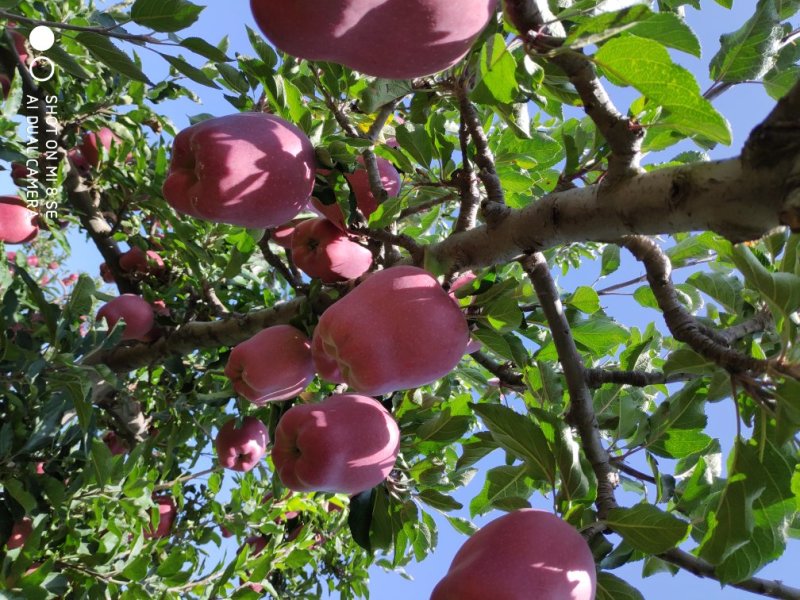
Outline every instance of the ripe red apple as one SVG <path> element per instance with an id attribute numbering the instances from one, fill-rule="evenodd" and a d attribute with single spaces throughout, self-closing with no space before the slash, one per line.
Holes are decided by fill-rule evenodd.
<path id="1" fill-rule="evenodd" d="M 219 462 L 223 467 L 242 472 L 246 472 L 254 468 L 266 453 L 266 449 L 269 442 L 269 435 L 266 426 L 260 421 L 253 417 L 244 417 L 241 427 L 236 428 L 236 420 L 232 419 L 220 428 L 215 441 L 215 446 Z"/>
<path id="2" fill-rule="evenodd" d="M 38 216 L 36 212 L 30 210 L 25 203 L 18 196 L 0 196 L 0 241 L 10 244 L 18 244 L 30 242 L 38 235 Z"/>
<path id="3" fill-rule="evenodd" d="M 106 262 L 101 263 L 99 268 L 100 270 L 100 275 L 104 282 L 109 283 L 114 283 L 115 279 L 113 273 Z"/>
<path id="4" fill-rule="evenodd" d="M 129 450 L 121 438 L 113 431 L 109 431 L 104 434 L 102 439 L 110 451 L 112 455 L 120 455 L 127 454 Z"/>
<path id="5" fill-rule="evenodd" d="M 18 548 L 23 546 L 33 530 L 32 520 L 28 517 L 25 517 L 19 521 L 15 522 L 12 528 L 10 536 L 7 541 L 7 549 L 10 550 Z"/>
<path id="6" fill-rule="evenodd" d="M 596 569 L 592 554 L 586 542 L 573 527 L 551 513 L 539 510 L 525 509 L 507 514 L 489 523 L 472 536 L 457 552 L 447 574 L 437 585 L 432 593 L 431 600 L 528 600 L 534 597 L 538 600 L 594 600 L 596 588 Z"/>
<path id="7" fill-rule="evenodd" d="M 111 150 L 112 144 L 120 144 L 122 140 L 110 128 L 104 127 L 95 132 L 86 132 L 83 136 L 78 148 L 81 154 L 92 168 L 97 168 L 100 162 L 100 147 L 102 146 L 107 151 Z"/>
<path id="8" fill-rule="evenodd" d="M 197 218 L 254 228 L 276 227 L 294 218 L 306 205 L 313 188 L 315 156 L 313 146 L 303 132 L 292 124 L 276 116 L 262 113 L 240 113 L 203 121 L 181 131 L 175 138 L 170 169 L 163 188 L 165 198 L 176 210 Z"/>
<path id="9" fill-rule="evenodd" d="M 154 529 L 152 523 L 144 529 L 144 534 L 145 539 L 162 538 L 169 535 L 177 515 L 177 508 L 173 499 L 168 496 L 160 496 L 153 499 L 157 505 L 159 514 L 158 526 Z"/>
<path id="10" fill-rule="evenodd" d="M 352 173 L 346 173 L 345 177 L 349 183 L 356 198 L 356 204 L 365 217 L 369 217 L 377 208 L 377 202 L 371 190 L 368 173 L 364 167 L 364 159 L 360 155 L 357 160 L 362 167 L 357 169 Z M 399 194 L 401 183 L 400 175 L 390 161 L 378 156 L 377 162 L 383 188 L 387 191 L 389 197 L 394 197 Z M 338 204 L 332 204 L 326 205 L 316 198 L 312 198 L 312 204 L 321 214 L 342 229 L 346 228 L 342 211 Z"/>
<path id="11" fill-rule="evenodd" d="M 43 462 L 39 462 L 35 463 L 35 471 L 37 475 L 41 475 L 45 474 L 45 463 Z"/>
<path id="12" fill-rule="evenodd" d="M 314 491 L 355 494 L 376 486 L 388 476 L 394 466 L 399 449 L 400 432 L 397 423 L 384 407 L 373 398 L 352 394 L 330 396 L 319 404 L 295 405 L 280 418 L 271 455 L 276 470 L 283 484 L 290 489 L 302 492 Z"/>
<path id="13" fill-rule="evenodd" d="M 126 327 L 121 340 L 129 340 L 150 341 L 150 333 L 154 325 L 154 314 L 151 305 L 141 297 L 134 294 L 123 294 L 104 305 L 97 313 L 97 319 L 105 318 L 109 329 L 113 328 L 120 319 L 124 319 Z"/>
<path id="14" fill-rule="evenodd" d="M 326 284 L 356 278 L 366 272 L 372 264 L 372 253 L 366 248 L 351 240 L 341 229 L 325 218 L 316 218 L 305 221 L 297 226 L 292 237 L 292 254 L 296 266 L 311 277 L 319 278 Z"/>
<path id="15" fill-rule="evenodd" d="M 231 380 L 236 391 L 250 401 L 260 405 L 270 401 L 286 400 L 294 397 L 304 390 L 313 379 L 315 374 L 310 348 L 310 341 L 307 336 L 297 329 L 289 325 L 277 325 L 263 330 L 246 341 L 239 344 L 233 349 L 224 372 Z"/>
<path id="16" fill-rule="evenodd" d="M 287 249 L 291 249 L 292 245 L 292 238 L 297 225 L 307 219 L 295 219 L 274 229 L 271 233 L 271 240 L 280 246 Z"/>
<path id="17" fill-rule="evenodd" d="M 11 164 L 11 176 L 14 181 L 24 180 L 28 178 L 30 174 L 30 171 L 24 164 L 15 162 Z M 2 78 L 1 74 L 0 78 Z"/>
<path id="18" fill-rule="evenodd" d="M 496 0 L 337 0 L 316 0 L 251 0 L 251 9 L 257 24 L 268 39 L 285 52 L 304 59 L 337 62 L 372 76 L 396 79 L 409 79 L 433 74 L 452 66 L 464 56 L 496 10 Z"/>
<path id="19" fill-rule="evenodd" d="M 396 266 L 373 274 L 351 292 L 326 310 L 321 317 L 313 336 L 312 355 L 318 370 L 325 378 L 335 382 L 346 382 L 353 390 L 373 396 L 429 384 L 452 371 L 463 355 L 469 339 L 468 325 L 463 314 L 433 276 L 420 268 L 409 266 Z"/>
<path id="20" fill-rule="evenodd" d="M 165 267 L 162 258 L 155 252 L 150 250 L 145 251 L 135 246 L 120 256 L 119 263 L 121 270 L 131 273 L 148 274 L 157 274 L 162 273 Z"/>
<path id="21" fill-rule="evenodd" d="M 91 165 L 84 155 L 78 149 L 72 149 L 67 152 L 68 158 L 72 165 L 81 177 L 89 177 L 91 174 Z"/>

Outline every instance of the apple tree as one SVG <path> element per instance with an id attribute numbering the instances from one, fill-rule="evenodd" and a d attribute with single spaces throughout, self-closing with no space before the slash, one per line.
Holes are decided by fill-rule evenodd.
<path id="1" fill-rule="evenodd" d="M 0 0 L 1 153 L 19 193 L 0 197 L 0 331 L 0 589 L 9 598 L 249 598 L 368 597 L 371 565 L 395 571 L 431 555 L 441 526 L 471 536 L 477 517 L 546 505 L 590 557 L 583 600 L 643 597 L 615 568 L 640 561 L 644 573 L 706 578 L 767 597 L 800 599 L 800 588 L 758 576 L 800 533 L 800 350 L 800 99 L 795 1 L 759 0 L 741 11 L 741 27 L 724 36 L 706 65 L 715 84 L 704 92 L 676 56 L 700 56 L 698 39 L 683 17 L 685 4 L 703 12 L 697 0 L 616 3 L 587 0 L 251 1 L 258 28 L 242 27 L 210 39 L 198 30 L 203 8 L 187 0 L 131 0 L 110 6 L 77 0 Z M 743 84 L 762 85 L 775 102 L 743 145 L 712 161 L 707 151 L 732 142 L 730 125 L 714 102 Z M 649 311 L 645 327 L 609 315 L 605 302 L 622 291 L 631 311 Z M 104 262 L 73 275 L 61 266 L 86 243 L 97 249 Z M 200 94 L 224 98 L 228 112 L 180 112 Z M 482 533 L 485 553 L 502 552 L 505 538 Z M 730 408 L 723 426 L 707 417 L 713 405 Z M 559 287 L 554 271 L 574 282 L 589 271 L 596 280 Z M 630 258 L 637 264 L 635 277 L 616 282 Z M 481 597 L 492 597 L 492 573 L 483 574 Z M 461 489 L 474 479 L 478 483 L 466 504 Z M 522 552 L 548 542 L 526 538 Z M 530 598 L 531 588 L 517 587 L 514 598 Z M 252 50 L 232 53 L 230 39 Z"/>

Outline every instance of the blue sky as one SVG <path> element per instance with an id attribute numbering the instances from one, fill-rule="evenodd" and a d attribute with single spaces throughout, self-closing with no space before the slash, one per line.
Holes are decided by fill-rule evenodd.
<path id="1" fill-rule="evenodd" d="M 453 530 L 443 519 L 439 519 L 439 546 L 435 554 L 422 564 L 412 563 L 407 569 L 413 582 L 374 568 L 371 585 L 371 598 L 378 600 L 422 599 L 428 597 L 433 587 L 447 569 L 454 554 L 465 538 Z M 717 49 L 719 36 L 737 28 L 750 16 L 754 1 L 736 0 L 734 9 L 729 11 L 708 0 L 703 0 L 705 7 L 702 13 L 687 7 L 687 19 L 700 38 L 703 50 L 703 59 L 673 53 L 674 58 L 695 74 L 703 90 L 710 85 L 706 65 Z M 648 600 L 669 600 L 679 596 L 689 600 L 732 600 L 754 598 L 751 594 L 729 589 L 721 590 L 717 582 L 698 579 L 688 573 L 673 577 L 662 574 L 641 580 L 641 562 L 616 570 L 615 574 L 628 580 L 640 590 Z M 723 158 L 737 154 L 750 131 L 768 112 L 773 103 L 759 85 L 745 84 L 733 88 L 714 101 L 715 105 L 732 123 L 734 135 L 733 146 L 717 148 L 711 153 L 713 158 Z M 203 13 L 191 33 L 216 44 L 225 34 L 231 38 L 231 53 L 252 54 L 245 31 L 245 24 L 255 29 L 249 9 L 243 0 L 233 2 L 216 0 Z M 203 112 L 222 115 L 233 111 L 218 91 L 199 87 L 195 89 L 204 102 L 200 106 L 184 99 L 160 106 L 180 129 L 188 124 L 188 116 Z M 649 321 L 660 318 L 658 313 L 640 308 L 630 296 L 603 297 L 604 308 L 625 325 L 642 327 Z M 96 275 L 101 259 L 94 247 L 80 236 L 73 234 L 70 238 L 74 253 L 62 266 L 66 272 L 84 271 Z M 726 448 L 730 444 L 735 416 L 729 402 L 722 402 L 709 407 L 710 433 L 720 438 Z M 759 575 L 766 578 L 785 579 L 797 586 L 800 582 L 789 566 L 800 564 L 800 544 L 791 540 L 789 550 L 782 560 L 765 568 Z M 599 264 L 588 264 L 559 282 L 566 289 L 593 283 L 599 275 Z M 167 73 L 166 63 L 142 51 L 146 73 L 156 82 Z M 639 266 L 625 256 L 622 269 L 609 278 L 608 285 L 641 274 Z M 482 473 L 455 496 L 466 505 L 481 488 L 484 478 Z M 629 90 L 611 89 L 612 96 L 622 111 L 636 95 Z M 6 171 L 0 173 L 0 194 L 16 193 Z M 686 145 L 649 160 L 664 160 L 692 146 Z M 481 463 L 484 468 L 489 467 L 503 460 L 498 452 Z M 533 498 L 534 505 L 548 509 L 547 499 Z M 498 515 L 494 514 L 475 522 L 481 524 Z M 622 496 L 630 502 L 636 501 L 634 496 Z"/>

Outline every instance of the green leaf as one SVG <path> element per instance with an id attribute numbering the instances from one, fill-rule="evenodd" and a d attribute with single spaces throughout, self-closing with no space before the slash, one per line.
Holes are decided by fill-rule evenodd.
<path id="1" fill-rule="evenodd" d="M 575 291 L 566 301 L 566 303 L 587 314 L 593 314 L 601 309 L 600 299 L 597 293 L 593 288 L 586 286 L 580 286 Z"/>
<path id="2" fill-rule="evenodd" d="M 417 430 L 417 436 L 421 442 L 451 443 L 460 439 L 466 434 L 470 427 L 472 420 L 470 416 L 455 415 L 451 415 L 449 407 L 445 409 L 423 423 Z"/>
<path id="3" fill-rule="evenodd" d="M 486 481 L 482 491 L 470 502 L 470 513 L 472 517 L 484 514 L 495 508 L 502 508 L 509 510 L 522 508 L 531 506 L 527 500 L 533 492 L 533 480 L 530 476 L 527 467 L 523 465 L 517 466 L 501 466 L 490 469 L 486 474 Z"/>
<path id="4" fill-rule="evenodd" d="M 74 38 L 85 47 L 93 57 L 110 68 L 112 72 L 118 73 L 134 80 L 149 84 L 152 84 L 147 77 L 128 55 L 120 50 L 105 36 L 99 34 L 87 32 L 80 32 Z"/>
<path id="5" fill-rule="evenodd" d="M 742 244 L 734 246 L 730 257 L 745 277 L 747 284 L 754 288 L 765 297 L 773 311 L 778 328 L 780 329 L 779 323 L 784 319 L 790 317 L 800 306 L 800 276 L 788 273 L 771 273 L 765 268 L 748 247 Z"/>
<path id="6" fill-rule="evenodd" d="M 480 417 L 498 444 L 509 452 L 528 463 L 534 476 L 538 479 L 547 481 L 551 483 L 555 481 L 555 463 L 552 451 L 549 447 L 543 433 L 529 417 L 520 414 L 507 407 L 496 404 L 469 404 L 475 413 Z"/>
<path id="7" fill-rule="evenodd" d="M 196 5 L 186 0 L 136 0 L 131 10 L 131 17 L 136 23 L 159 32 L 175 32 L 186 28 L 196 22 L 204 7 Z"/>
<path id="8" fill-rule="evenodd" d="M 487 319 L 490 325 L 496 330 L 502 332 L 507 332 L 515 330 L 521 325 L 523 318 L 523 314 L 518 304 L 514 298 L 508 295 L 503 295 L 488 304 L 484 309 L 484 315 Z"/>
<path id="9" fill-rule="evenodd" d="M 597 591 L 595 600 L 645 600 L 641 593 L 626 582 L 613 574 L 606 572 L 600 572 L 597 577 Z"/>
<path id="10" fill-rule="evenodd" d="M 373 511 L 375 503 L 375 490 L 374 488 L 355 495 L 351 497 L 349 507 L 347 520 L 351 535 L 354 541 L 368 552 L 371 552 L 370 533 Z"/>
<path id="11" fill-rule="evenodd" d="M 517 97 L 516 66 L 516 61 L 506 46 L 505 40 L 501 34 L 494 34 L 491 39 L 487 41 L 481 49 L 478 74 L 478 82 L 471 96 L 477 102 L 490 105 L 495 103 L 508 104 L 512 103 Z"/>
<path id="12" fill-rule="evenodd" d="M 37 503 L 35 498 L 27 491 L 19 480 L 13 479 L 2 481 L 2 485 L 12 498 L 22 506 L 26 513 L 31 513 L 36 507 Z"/>
<path id="13" fill-rule="evenodd" d="M 686 281 L 719 303 L 729 312 L 735 314 L 739 313 L 743 307 L 742 289 L 743 287 L 741 281 L 733 275 L 714 271 L 710 272 L 697 272 L 692 274 Z"/>
<path id="14" fill-rule="evenodd" d="M 632 86 L 649 99 L 669 111 L 669 116 L 661 122 L 687 135 L 700 135 L 711 140 L 725 144 L 731 144 L 731 131 L 728 123 L 700 93 L 700 89 L 693 75 L 684 68 L 673 63 L 666 49 L 656 41 L 629 35 L 624 37 L 611 40 L 604 45 L 595 56 L 595 60 L 612 82 Z"/>
<path id="15" fill-rule="evenodd" d="M 663 511 L 651 504 L 642 503 L 629 508 L 615 508 L 610 510 L 606 521 L 611 529 L 617 533 L 627 542 L 636 549 L 649 554 L 659 554 L 675 547 L 685 540 L 691 528 L 690 524 Z"/>
<path id="16" fill-rule="evenodd" d="M 181 57 L 175 57 L 160 53 L 162 57 L 180 73 L 188 77 L 199 84 L 216 89 L 220 89 L 218 85 L 201 70 L 188 63 L 188 62 Z"/>
<path id="17" fill-rule="evenodd" d="M 598 317 L 583 321 L 573 326 L 572 332 L 575 341 L 597 356 L 602 356 L 611 352 L 619 346 L 629 340 L 630 335 L 627 329 L 609 317 Z"/>
<path id="18" fill-rule="evenodd" d="M 647 19 L 635 24 L 629 29 L 629 33 L 642 38 L 647 38 L 658 42 L 664 45 L 690 54 L 699 58 L 701 54 L 701 46 L 697 37 L 684 20 L 675 13 L 667 12 L 658 12 Z"/>
<path id="19" fill-rule="evenodd" d="M 611 244 L 604 247 L 602 254 L 601 272 L 600 276 L 604 277 L 616 271 L 621 266 L 621 254 L 619 246 Z"/>
<path id="20" fill-rule="evenodd" d="M 661 403 L 649 420 L 650 431 L 645 442 L 652 453 L 667 458 L 684 458 L 701 451 L 709 445 L 711 438 L 703 432 L 707 423 L 707 419 L 704 409 L 705 394 L 700 392 L 703 385 L 703 380 L 696 380 L 689 383 Z"/>
<path id="21" fill-rule="evenodd" d="M 189 37 L 184 39 L 180 43 L 181 46 L 192 51 L 201 56 L 215 62 L 227 62 L 231 60 L 224 52 L 203 39 L 198 37 Z"/>
<path id="22" fill-rule="evenodd" d="M 775 0 L 760 0 L 752 17 L 737 31 L 722 35 L 720 39 L 721 45 L 720 49 L 710 62 L 710 76 L 714 81 L 735 82 L 760 79 L 773 67 L 777 59 L 777 55 L 784 32 L 775 4 Z"/>
<path id="23" fill-rule="evenodd" d="M 437 491 L 435 490 L 429 489 L 421 492 L 417 495 L 420 500 L 433 507 L 443 511 L 460 510 L 463 506 L 463 505 L 450 496 Z"/>
<path id="24" fill-rule="evenodd" d="M 433 152 L 431 140 L 424 128 L 415 126 L 411 124 L 404 124 L 396 129 L 396 138 L 401 147 L 405 150 L 423 167 L 428 167 L 433 159 Z"/>
<path id="25" fill-rule="evenodd" d="M 639 4 L 610 12 L 603 12 L 580 22 L 571 31 L 564 44 L 574 49 L 578 49 L 590 45 L 594 45 L 616 36 L 625 31 L 630 29 L 640 21 L 650 18 L 654 13 L 646 6 Z"/>

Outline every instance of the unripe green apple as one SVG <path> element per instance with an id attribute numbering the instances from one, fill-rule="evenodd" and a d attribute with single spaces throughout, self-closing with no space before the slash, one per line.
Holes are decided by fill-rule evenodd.
<path id="1" fill-rule="evenodd" d="M 384 407 L 373 398 L 352 394 L 332 395 L 319 404 L 295 405 L 281 417 L 276 430 L 274 444 L 271 455 L 273 463 L 282 483 L 291 490 L 303 492 L 313 491 L 355 494 L 369 489 L 382 482 L 393 469 L 399 450 L 400 433 L 397 423 Z"/>
<path id="2" fill-rule="evenodd" d="M 346 382 L 354 391 L 373 396 L 429 384 L 452 371 L 464 354 L 469 338 L 467 322 L 460 309 L 432 275 L 420 268 L 409 266 L 395 266 L 371 275 L 350 293 L 330 307 L 323 313 L 315 330 L 312 343 L 312 354 L 319 374 L 334 382 Z"/>
<path id="3" fill-rule="evenodd" d="M 315 373 L 310 347 L 310 341 L 304 333 L 289 325 L 277 325 L 263 330 L 246 341 L 239 344 L 233 349 L 225 369 L 225 374 L 232 380 L 235 391 L 252 402 L 259 405 L 272 401 L 280 401 L 295 397 L 313 380 Z"/>
<path id="4" fill-rule="evenodd" d="M 313 146 L 303 132 L 291 123 L 273 115 L 262 113 L 240 113 L 203 121 L 181 131 L 175 138 L 170 169 L 162 190 L 167 202 L 180 212 L 202 219 L 252 228 L 267 228 L 279 226 L 295 217 L 307 204 L 313 188 L 315 157 Z"/>
<path id="5" fill-rule="evenodd" d="M 509 513 L 489 523 L 472 536 L 457 552 L 447 574 L 434 589 L 431 600 L 593 600 L 596 592 L 596 569 L 592 554 L 585 540 L 572 526 L 549 512 L 531 509 L 525 509 Z"/>
<path id="6" fill-rule="evenodd" d="M 304 59 L 337 62 L 371 76 L 394 79 L 409 79 L 430 75 L 451 67 L 463 58 L 497 9 L 497 0 L 251 0 L 251 8 L 256 22 L 269 40 L 284 52 Z"/>

